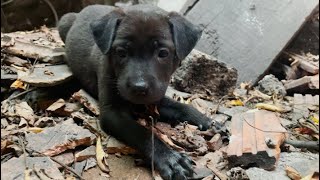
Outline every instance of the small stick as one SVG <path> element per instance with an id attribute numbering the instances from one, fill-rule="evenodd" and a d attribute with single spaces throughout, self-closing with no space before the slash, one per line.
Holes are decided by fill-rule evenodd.
<path id="1" fill-rule="evenodd" d="M 29 150 L 35 152 L 42 156 L 43 157 L 48 157 L 53 161 L 57 163 L 66 169 L 71 172 L 75 175 L 82 180 L 85 180 L 82 176 L 77 173 L 74 169 L 69 167 L 63 163 L 58 160 L 55 159 L 42 153 L 35 150 Z"/>
<path id="2" fill-rule="evenodd" d="M 23 95 L 36 89 L 36 87 L 32 87 L 34 88 L 31 88 L 16 95 L 12 97 L 10 97 L 6 100 L 11 100 L 19 97 Z"/>
<path id="3" fill-rule="evenodd" d="M 310 150 L 319 150 L 319 141 L 295 141 L 286 139 L 285 142 L 287 144 L 289 144 L 297 148 L 306 148 Z"/>

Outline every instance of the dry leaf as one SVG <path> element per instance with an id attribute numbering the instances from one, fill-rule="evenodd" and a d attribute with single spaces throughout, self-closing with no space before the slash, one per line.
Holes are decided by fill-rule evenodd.
<path id="1" fill-rule="evenodd" d="M 319 125 L 319 118 L 315 116 L 311 116 L 310 118 L 315 124 Z"/>
<path id="2" fill-rule="evenodd" d="M 39 133 L 41 133 L 43 130 L 43 128 L 33 127 L 31 127 L 27 129 L 28 132 L 32 132 L 36 134 Z"/>
<path id="3" fill-rule="evenodd" d="M 228 105 L 233 106 L 244 106 L 244 103 L 240 100 L 233 100 L 229 102 Z"/>
<path id="4" fill-rule="evenodd" d="M 55 111 L 60 108 L 64 106 L 65 106 L 66 102 L 65 103 L 64 99 L 60 99 L 58 100 L 51 105 L 45 110 L 50 111 Z"/>
<path id="5" fill-rule="evenodd" d="M 110 171 L 109 166 L 106 159 L 107 159 L 108 155 L 108 154 L 105 153 L 102 146 L 101 142 L 101 138 L 100 135 L 97 139 L 96 148 L 96 155 L 97 163 L 100 168 L 103 172 L 109 173 Z"/>
<path id="6" fill-rule="evenodd" d="M 159 136 L 163 141 L 176 150 L 181 151 L 185 150 L 181 147 L 173 143 L 171 139 L 169 138 L 167 137 L 169 136 L 159 133 L 160 135 Z"/>
<path id="7" fill-rule="evenodd" d="M 293 168 L 289 166 L 286 166 L 285 170 L 288 177 L 293 180 L 299 180 L 301 179 L 301 175 Z"/>
<path id="8" fill-rule="evenodd" d="M 11 84 L 10 88 L 15 89 L 21 89 L 26 90 L 27 86 L 28 85 L 19 80 L 17 80 L 15 81 Z"/>
<path id="9" fill-rule="evenodd" d="M 258 103 L 257 105 L 256 103 L 256 108 L 261 109 L 267 110 L 275 112 L 287 112 L 282 108 L 274 105 L 263 103 Z"/>

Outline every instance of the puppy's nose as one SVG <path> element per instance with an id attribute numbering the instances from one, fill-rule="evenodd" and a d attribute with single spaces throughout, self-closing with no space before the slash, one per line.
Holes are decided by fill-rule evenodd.
<path id="1" fill-rule="evenodd" d="M 134 94 L 139 95 L 147 95 L 148 91 L 149 91 L 149 87 L 147 83 L 143 81 L 138 81 L 140 82 L 132 83 L 131 88 Z"/>

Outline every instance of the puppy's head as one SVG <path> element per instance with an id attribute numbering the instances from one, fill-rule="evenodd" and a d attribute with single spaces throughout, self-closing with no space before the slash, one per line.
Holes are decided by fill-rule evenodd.
<path id="1" fill-rule="evenodd" d="M 172 74 L 176 69 L 180 63 L 190 52 L 193 49 L 201 35 L 201 31 L 183 17 L 177 13 L 167 13 L 155 7 L 151 8 L 149 7 L 139 6 L 125 11 L 117 9 L 108 14 L 99 20 L 91 24 L 91 27 L 95 41 L 102 52 L 107 56 L 117 81 L 117 88 L 121 96 L 133 103 L 138 104 L 149 104 L 158 101 L 164 96 Z"/>

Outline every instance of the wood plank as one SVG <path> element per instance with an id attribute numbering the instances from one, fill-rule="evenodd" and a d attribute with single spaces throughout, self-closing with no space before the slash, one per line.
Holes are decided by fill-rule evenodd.
<path id="1" fill-rule="evenodd" d="M 254 1 L 244 0 L 240 1 L 228 0 L 223 1 L 217 0 L 201 0 L 186 15 L 189 20 L 201 26 L 204 30 L 202 37 L 196 48 L 208 54 L 215 56 L 220 60 L 238 69 L 239 73 L 238 83 L 245 81 L 257 81 L 262 74 L 266 71 L 273 61 L 288 44 L 302 26 L 308 17 L 319 4 L 319 0 L 266 0 Z"/>

